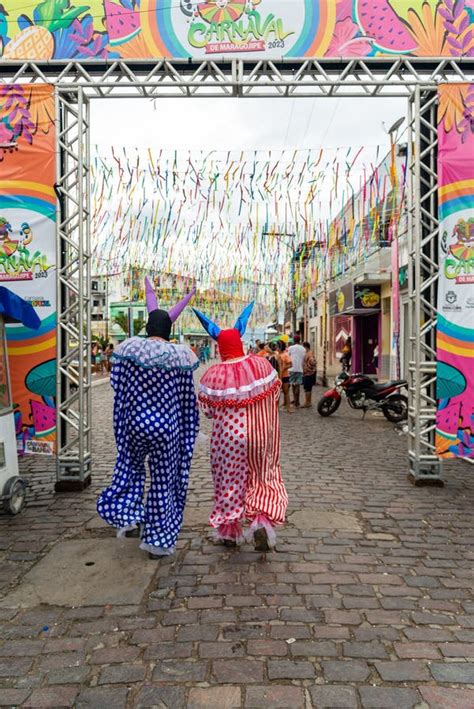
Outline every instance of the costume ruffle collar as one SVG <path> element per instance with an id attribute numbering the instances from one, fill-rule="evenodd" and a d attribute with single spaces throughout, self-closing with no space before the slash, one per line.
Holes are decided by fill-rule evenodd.
<path id="1" fill-rule="evenodd" d="M 246 356 L 236 361 L 230 362 L 225 362 L 211 366 L 202 377 L 199 387 L 200 391 L 199 398 L 202 402 L 214 407 L 246 406 L 270 395 L 280 384 L 275 370 L 265 358 L 251 356 Z"/>
<path id="2" fill-rule="evenodd" d="M 121 361 L 126 360 L 131 361 L 144 368 L 159 368 L 167 370 L 177 369 L 188 370 L 193 370 L 197 369 L 199 365 L 199 361 L 196 355 L 185 345 L 174 344 L 161 340 L 150 338 L 132 337 L 119 345 L 112 356 L 112 361 Z"/>

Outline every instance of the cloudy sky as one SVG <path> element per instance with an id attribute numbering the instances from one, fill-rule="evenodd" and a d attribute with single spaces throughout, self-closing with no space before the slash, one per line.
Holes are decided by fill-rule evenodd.
<path id="1" fill-rule="evenodd" d="M 93 101 L 91 142 L 113 174 L 112 181 L 108 181 L 110 195 L 103 208 L 108 211 L 108 220 L 98 216 L 93 229 L 98 251 L 108 262 L 117 251 L 116 225 L 125 225 L 123 216 L 117 217 L 117 203 L 121 199 L 118 212 L 128 211 L 128 218 L 133 221 L 135 213 L 145 217 L 153 198 L 151 184 L 139 182 L 130 199 L 118 196 L 134 187 L 129 185 L 123 189 L 113 181 L 118 179 L 116 165 L 111 155 L 111 147 L 118 153 L 125 147 L 128 156 L 136 154 L 136 149 L 146 157 L 140 161 L 140 169 L 146 166 L 148 149 L 155 158 L 163 150 L 163 160 L 174 160 L 172 155 L 165 156 L 166 151 L 183 151 L 182 160 L 187 161 L 186 151 L 196 151 L 195 155 L 216 151 L 216 164 L 225 158 L 220 155 L 232 151 L 247 151 L 249 164 L 253 159 L 253 151 L 272 150 L 272 156 L 283 150 L 282 164 L 290 160 L 295 150 L 325 150 L 323 163 L 329 176 L 318 185 L 317 212 L 324 221 L 330 217 L 331 194 L 334 209 L 334 184 L 331 161 L 337 154 L 340 165 L 344 166 L 349 148 L 353 157 L 363 147 L 358 160 L 351 171 L 354 189 L 358 189 L 364 165 L 368 176 L 371 169 L 389 151 L 390 143 L 387 129 L 406 112 L 406 101 L 402 99 L 320 99 L 182 99 Z M 194 238 L 192 249 L 184 241 L 182 250 L 186 258 L 170 265 L 171 270 L 184 273 L 193 269 L 196 261 L 212 265 L 217 271 L 206 274 L 211 282 L 232 272 L 235 250 L 229 234 L 222 245 L 217 244 L 213 230 L 218 222 L 209 216 L 197 242 Z M 167 258 L 168 250 L 159 247 L 145 248 L 148 238 L 153 241 L 148 222 L 139 239 L 140 227 L 136 222 L 134 236 L 128 222 L 122 230 L 130 239 L 123 242 L 121 259 L 140 260 L 133 253 L 134 246 L 145 254 L 156 254 L 158 259 Z M 241 254 L 246 263 L 259 261 L 255 268 L 275 271 L 272 278 L 281 272 L 281 263 L 265 263 L 265 256 L 254 258 Z M 345 190 L 343 167 L 337 193 L 340 203 Z M 193 223 L 193 202 L 186 204 L 188 225 Z M 174 258 L 178 258 L 179 244 L 172 226 Z M 233 226 L 236 233 L 240 229 L 229 217 L 223 226 Z M 280 258 L 287 262 L 289 253 L 283 249 Z M 235 188 L 235 198 L 240 203 L 239 191 Z M 200 159 L 193 156 L 193 164 L 198 165 Z M 142 210 L 144 195 L 148 205 Z M 198 216 L 199 202 L 195 203 L 197 220 Z M 213 250 L 210 256 L 208 248 L 211 242 Z M 247 211 L 256 205 L 246 204 Z M 103 248 L 108 242 L 112 251 Z M 202 280 L 206 276 L 201 273 L 197 276 Z M 166 209 L 161 216 L 166 220 Z M 233 210 L 224 210 L 228 216 Z M 154 266 L 163 267 L 158 261 Z"/>
<path id="2" fill-rule="evenodd" d="M 397 98 L 357 99 L 342 98 L 252 99 L 161 99 L 154 102 L 145 99 L 102 101 L 92 102 L 92 129 L 91 142 L 103 147 L 120 145 L 169 149 L 239 150 L 309 148 L 332 148 L 340 146 L 366 146 L 368 150 L 378 145 L 388 147 L 389 142 L 382 123 L 388 128 L 396 119 L 406 114 L 406 100 Z"/>
<path id="3" fill-rule="evenodd" d="M 111 146 L 118 151 L 124 147 L 131 157 L 134 149 L 150 150 L 155 158 L 159 151 L 183 151 L 182 159 L 186 160 L 186 151 L 217 151 L 216 159 L 220 159 L 219 152 L 248 151 L 248 161 L 253 160 L 253 151 L 282 151 L 282 163 L 291 159 L 295 149 L 324 149 L 325 153 L 320 166 L 330 165 L 335 158 L 343 168 L 339 170 L 338 194 L 348 193 L 344 183 L 344 167 L 362 149 L 350 173 L 352 188 L 357 191 L 360 187 L 362 175 L 369 175 L 373 165 L 380 162 L 389 149 L 387 130 L 398 119 L 406 114 L 406 100 L 389 98 L 365 99 L 336 98 L 256 99 L 197 99 L 160 99 L 153 102 L 147 99 L 100 101 L 92 102 L 92 122 L 91 141 L 94 151 L 113 163 L 110 153 Z M 331 180 L 330 175 L 318 185 L 317 203 L 323 219 L 331 218 L 334 210 L 334 189 L 331 201 Z"/>

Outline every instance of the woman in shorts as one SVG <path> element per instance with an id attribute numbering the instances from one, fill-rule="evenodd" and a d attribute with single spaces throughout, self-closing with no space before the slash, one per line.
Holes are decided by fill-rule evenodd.
<path id="1" fill-rule="evenodd" d="M 292 362 L 288 352 L 286 342 L 279 340 L 277 344 L 278 349 L 279 369 L 279 373 L 282 384 L 282 388 L 284 399 L 284 407 L 288 413 L 292 413 L 293 410 L 290 404 L 290 375 L 289 371 L 292 365 Z"/>
<path id="2" fill-rule="evenodd" d="M 311 350 L 310 343 L 304 341 L 303 345 L 306 351 L 306 352 L 303 364 L 303 386 L 305 394 L 305 402 L 302 408 L 308 408 L 312 406 L 311 398 L 312 396 L 312 389 L 316 383 L 316 376 L 317 368 L 315 355 Z"/>

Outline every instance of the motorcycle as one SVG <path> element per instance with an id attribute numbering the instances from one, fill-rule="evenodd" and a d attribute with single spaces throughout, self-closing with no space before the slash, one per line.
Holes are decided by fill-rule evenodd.
<path id="1" fill-rule="evenodd" d="M 344 395 L 352 409 L 363 410 L 365 416 L 366 412 L 372 410 L 381 410 L 386 419 L 393 423 L 399 423 L 408 419 L 408 401 L 407 397 L 399 393 L 401 389 L 407 386 L 407 382 L 403 380 L 390 381 L 383 383 L 377 383 L 371 378 L 363 374 L 349 374 L 343 371 L 336 377 L 335 387 L 324 394 L 317 406 L 318 413 L 323 417 L 328 417 L 337 411 Z"/>

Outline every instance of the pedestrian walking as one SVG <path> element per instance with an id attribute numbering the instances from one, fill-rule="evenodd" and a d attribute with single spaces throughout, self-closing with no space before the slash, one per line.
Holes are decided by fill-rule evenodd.
<path id="1" fill-rule="evenodd" d="M 107 348 L 103 347 L 99 349 L 100 361 L 100 373 L 102 374 L 107 371 L 107 358 L 106 349 Z"/>
<path id="2" fill-rule="evenodd" d="M 278 367 L 280 380 L 281 382 L 284 401 L 283 406 L 289 414 L 293 412 L 290 402 L 290 369 L 292 365 L 292 361 L 289 355 L 286 342 L 280 339 L 277 344 L 278 356 Z"/>
<path id="3" fill-rule="evenodd" d="M 245 308 L 232 329 L 222 330 L 202 313 L 194 309 L 195 313 L 208 333 L 216 340 L 222 362 L 210 367 L 201 379 L 199 398 L 203 413 L 213 420 L 211 443 L 211 463 L 214 485 L 214 506 L 209 519 L 218 540 L 229 546 L 237 545 L 243 538 L 243 521 L 248 520 L 250 524 L 246 537 L 253 537 L 256 551 L 266 551 L 275 545 L 276 536 L 274 527 L 283 523 L 288 500 L 280 469 L 280 437 L 278 407 L 280 384 L 276 371 L 265 358 L 252 355 L 245 355 L 241 338 L 244 334 L 254 303 Z"/>
<path id="4" fill-rule="evenodd" d="M 101 374 L 102 373 L 103 363 L 102 354 L 102 350 L 100 346 L 97 346 L 95 360 L 95 370 L 97 374 Z"/>
<path id="5" fill-rule="evenodd" d="M 265 343 L 260 342 L 258 345 L 258 347 L 257 356 L 262 357 L 267 357 L 267 349 Z"/>
<path id="6" fill-rule="evenodd" d="M 289 347 L 289 353 L 292 363 L 290 371 L 290 382 L 292 389 L 295 408 L 300 408 L 300 388 L 303 383 L 303 363 L 306 352 L 304 347 L 300 343 L 300 336 L 296 333 L 293 338 L 294 344 Z"/>
<path id="7" fill-rule="evenodd" d="M 375 341 L 375 343 L 373 351 L 373 358 L 372 363 L 373 361 L 373 366 L 375 369 L 375 373 L 379 372 L 378 371 L 379 359 L 379 348 L 378 341 Z"/>
<path id="8" fill-rule="evenodd" d="M 98 347 L 97 343 L 92 343 L 91 346 L 91 367 L 92 371 L 96 372 L 96 359 L 97 355 Z"/>
<path id="9" fill-rule="evenodd" d="M 198 366 L 198 358 L 185 345 L 173 345 L 169 341 L 172 326 L 191 298 L 194 291 L 167 312 L 158 308 L 156 296 L 150 282 L 146 279 L 146 296 L 149 315 L 146 327 L 147 338 L 133 337 L 120 344 L 113 355 L 111 382 L 114 392 L 114 430 L 117 448 L 117 459 L 111 484 L 100 495 L 97 502 L 98 513 L 107 523 L 118 529 L 118 536 L 141 536 L 140 548 L 149 552 L 151 559 L 173 554 L 182 522 L 193 449 L 198 430 L 198 411 L 192 373 Z M 145 502 L 144 495 L 146 477 L 145 462 L 147 458 L 151 481 Z"/>
<path id="10" fill-rule="evenodd" d="M 273 342 L 268 345 L 267 350 L 268 350 L 267 354 L 267 358 L 269 362 L 275 370 L 280 378 L 280 372 L 279 359 L 278 350 L 276 342 Z"/>
<path id="11" fill-rule="evenodd" d="M 342 351 L 342 355 L 340 360 L 343 371 L 349 371 L 351 363 L 352 355 L 352 343 L 351 336 L 348 336 L 344 344 Z"/>
<path id="12" fill-rule="evenodd" d="M 109 373 L 111 372 L 112 362 L 112 358 L 114 351 L 114 345 L 111 343 L 109 343 L 106 349 L 106 354 L 107 360 L 106 364 L 107 372 Z"/>
<path id="13" fill-rule="evenodd" d="M 312 390 L 316 383 L 316 377 L 317 369 L 316 358 L 314 354 L 311 350 L 310 342 L 304 342 L 303 346 L 305 350 L 305 355 L 303 363 L 303 387 L 305 394 L 305 402 L 302 408 L 308 408 L 312 406 Z"/>

